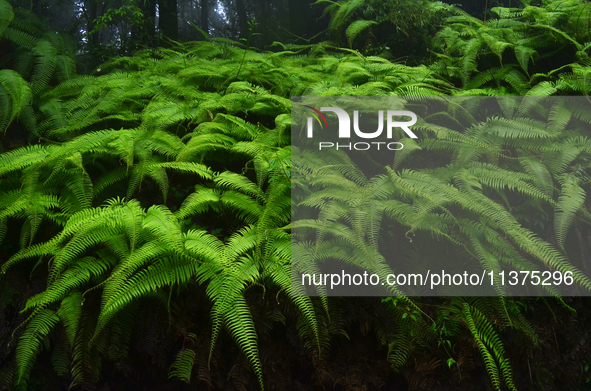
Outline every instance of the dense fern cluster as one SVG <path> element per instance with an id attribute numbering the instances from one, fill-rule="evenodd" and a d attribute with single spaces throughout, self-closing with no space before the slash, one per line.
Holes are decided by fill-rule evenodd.
<path id="1" fill-rule="evenodd" d="M 576 64 L 588 65 L 589 38 L 588 26 L 591 21 L 591 16 L 588 3 L 581 1 L 562 0 L 564 1 L 544 1 L 542 7 L 528 6 L 521 8 L 491 8 L 493 18 L 483 21 L 452 7 L 447 8 L 450 15 L 436 37 L 436 42 L 442 49 L 441 53 L 434 53 L 439 58 L 435 65 L 439 72 L 458 82 L 465 90 L 471 90 L 470 94 L 481 93 L 492 95 L 504 94 L 539 95 L 553 94 L 562 89 L 565 96 L 571 93 L 588 93 L 588 89 L 583 85 L 574 86 L 564 82 L 571 78 L 563 72 L 570 67 L 580 72 Z"/>
<path id="2" fill-rule="evenodd" d="M 364 301 L 291 295 L 291 96 L 379 96 L 430 97 L 521 94 L 540 95 L 578 94 L 588 92 L 585 24 L 589 14 L 581 1 L 553 1 L 542 7 L 495 10 L 500 19 L 481 22 L 439 2 L 430 5 L 452 14 L 439 34 L 438 62 L 412 67 L 330 44 L 302 45 L 276 44 L 282 51 L 259 53 L 230 41 L 215 39 L 143 51 L 102 64 L 92 76 L 76 76 L 67 39 L 42 29 L 0 0 L 0 46 L 10 48 L 11 55 L 0 71 L 0 131 L 13 138 L 25 134 L 29 146 L 5 142 L 0 157 L 0 319 L 10 326 L 0 326 L 0 388 L 34 389 L 36 361 L 50 354 L 53 368 L 66 385 L 91 389 L 101 383 L 110 369 L 126 375 L 134 354 L 147 356 L 162 373 L 207 387 L 301 389 L 328 384 L 345 388 L 369 384 L 383 386 L 375 368 L 348 378 L 330 364 L 346 337 L 372 340 L 373 346 L 416 390 L 441 385 L 434 374 L 446 366 L 456 377 L 478 366 L 487 372 L 494 388 L 517 389 L 505 341 L 517 333 L 531 350 L 539 343 L 523 302 L 513 298 L 392 298 Z M 464 134 L 433 124 L 420 124 L 421 142 L 408 141 L 379 183 L 357 175 L 340 177 L 342 200 L 355 196 L 380 199 L 379 217 L 388 221 L 408 261 L 435 258 L 442 247 L 462 260 L 470 256 L 493 268 L 501 257 L 525 268 L 533 258 L 560 270 L 585 270 L 585 256 L 566 251 L 571 226 L 590 221 L 585 203 L 588 188 L 591 141 L 581 130 L 590 123 L 587 107 L 556 107 L 544 114 L 551 124 L 519 122 L 482 124 L 466 119 Z M 565 43 L 572 46 L 572 61 L 550 69 L 533 68 L 533 61 Z M 276 364 L 285 372 L 307 369 L 312 361 L 313 381 L 290 382 L 276 374 Z M 379 230 L 380 219 L 359 222 L 344 241 L 356 242 L 355 231 Z M 361 1 L 333 6 L 339 27 L 349 22 L 343 7 L 360 7 Z M 309 165 L 319 187 L 329 179 L 321 161 Z M 344 201 L 324 210 L 327 219 L 351 213 Z M 347 32 L 350 42 L 373 23 L 353 21 Z M 321 192 L 301 204 L 316 209 L 327 203 Z M 286 356 L 272 343 L 277 333 L 294 356 Z M 218 345 L 231 346 L 229 336 L 242 353 L 228 357 Z M 341 156 L 331 156 L 330 164 L 352 165 Z M 581 272 L 576 282 L 588 288 L 590 283 Z M 214 376 L 215 368 L 227 368 L 230 375 Z M 409 234 L 422 245 L 408 245 Z M 437 237 L 447 239 L 449 245 L 438 244 Z M 582 238 L 574 239 L 584 252 Z"/>
<path id="3" fill-rule="evenodd" d="M 413 64 L 428 57 L 428 52 L 432 42 L 431 36 L 436 32 L 443 15 L 447 12 L 448 6 L 438 2 L 434 3 L 427 0 L 399 0 L 393 1 L 361 0 L 349 0 L 336 2 L 329 0 L 317 0 L 315 5 L 328 4 L 324 11 L 324 15 L 330 15 L 329 31 L 332 39 L 336 41 L 345 40 L 351 48 L 356 48 L 366 54 L 376 54 L 390 58 L 403 59 Z"/>
<path id="4" fill-rule="evenodd" d="M 332 150 L 320 152 L 294 149 L 294 195 L 301 200 L 294 208 L 297 219 L 292 224 L 297 240 L 292 248 L 295 284 L 301 284 L 299 277 L 302 273 L 332 272 L 328 265 L 336 260 L 380 277 L 380 281 L 387 281 L 387 275 L 410 272 L 426 276 L 429 270 L 444 270 L 449 273 L 465 271 L 538 270 L 558 270 L 572 274 L 585 295 L 591 286 L 586 258 L 571 241 L 566 245 L 569 231 L 576 220 L 587 223 L 591 221 L 585 203 L 590 178 L 588 174 L 591 143 L 587 136 L 589 103 L 584 99 L 552 99 L 553 104 L 537 113 L 529 112 L 527 106 L 540 103 L 545 99 L 487 98 L 434 98 L 430 105 L 441 104 L 445 109 L 412 127 L 419 139 L 398 138 L 405 146 L 403 153 L 397 152 L 391 165 L 369 171 L 367 167 L 376 160 L 365 162 L 358 154 Z M 499 336 L 489 321 L 498 316 L 515 329 L 530 335 L 531 327 L 518 313 L 510 314 L 505 300 L 481 298 L 475 304 L 454 299 L 456 321 L 461 321 L 469 328 L 479 348 L 495 388 L 514 388 L 512 372 Z M 494 103 L 509 111 L 511 119 L 492 118 L 483 123 L 475 118 L 480 104 L 491 111 Z M 390 358 L 395 365 L 403 366 L 406 355 L 413 347 L 398 336 Z M 388 286 L 391 294 L 433 294 L 432 290 L 413 286 Z M 415 321 L 427 329 L 429 316 L 418 310 Z M 329 294 L 327 284 L 310 287 L 313 294 Z M 507 284 L 499 284 L 494 287 L 500 296 L 510 295 Z M 337 99 L 325 106 L 347 107 L 348 101 Z M 408 108 L 419 108 L 429 103 L 421 100 L 409 102 Z M 472 287 L 460 287 L 466 295 L 483 293 Z M 450 123 L 465 129 L 462 134 L 447 127 Z M 458 294 L 458 290 L 443 288 L 439 293 Z M 533 114 L 540 114 L 550 122 L 531 119 Z M 406 330 L 406 337 L 419 327 L 414 324 Z M 557 294 L 552 286 L 545 294 Z"/>
<path id="5" fill-rule="evenodd" d="M 44 95 L 59 83 L 73 78 L 76 73 L 76 66 L 73 58 L 77 50 L 75 41 L 69 35 L 49 30 L 46 21 L 41 20 L 32 13 L 22 9 L 13 10 L 6 1 L 1 1 L 0 6 L 0 46 L 3 54 L 0 64 L 0 132 L 5 135 L 10 124 L 19 116 L 21 126 L 32 136 L 36 136 L 51 122 L 57 120 L 49 117 L 48 113 L 56 102 Z M 18 126 L 14 126 L 9 137 L 12 141 L 19 131 Z"/>

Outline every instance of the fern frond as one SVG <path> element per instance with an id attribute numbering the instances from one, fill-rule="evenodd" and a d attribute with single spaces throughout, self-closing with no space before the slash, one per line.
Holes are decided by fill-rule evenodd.
<path id="1" fill-rule="evenodd" d="M 3 110 L 0 114 L 0 132 L 5 133 L 10 124 L 23 110 L 30 102 L 32 98 L 32 91 L 29 85 L 17 72 L 8 69 L 0 70 L 0 104 Z"/>
<path id="2" fill-rule="evenodd" d="M 55 70 L 57 63 L 56 50 L 50 42 L 44 40 L 40 40 L 33 49 L 36 58 L 32 76 L 31 87 L 33 94 L 38 95 L 48 84 Z"/>
<path id="3" fill-rule="evenodd" d="M 506 386 L 511 390 L 517 391 L 513 381 L 511 368 L 510 364 L 504 356 L 504 350 L 503 345 L 488 319 L 485 318 L 481 312 L 474 308 L 471 308 L 468 303 L 463 303 L 463 310 L 464 319 L 476 341 L 483 358 L 487 371 L 495 388 L 501 390 L 499 370 L 499 365 Z"/>
<path id="4" fill-rule="evenodd" d="M 557 243 L 564 252 L 564 246 L 567 234 L 575 216 L 583 207 L 586 199 L 586 193 L 583 188 L 580 187 L 579 182 L 573 175 L 564 175 L 561 179 L 562 188 L 559 196 L 554 218 L 554 227 Z"/>
<path id="5" fill-rule="evenodd" d="M 353 46 L 353 42 L 356 37 L 364 31 L 373 25 L 377 25 L 377 22 L 368 20 L 357 20 L 349 25 L 346 30 L 346 34 L 350 48 L 354 47 Z"/>
<path id="6" fill-rule="evenodd" d="M 36 314 L 28 324 L 23 333 L 19 339 L 19 343 L 16 349 L 17 365 L 15 376 L 15 384 L 25 386 L 32 368 L 36 357 L 40 351 L 44 341 L 59 319 L 54 311 L 47 309 L 43 309 Z"/>
<path id="7" fill-rule="evenodd" d="M 194 349 L 184 348 L 177 354 L 169 372 L 169 378 L 177 378 L 187 383 L 190 383 L 192 369 L 196 355 Z"/>
<path id="8" fill-rule="evenodd" d="M 74 293 L 62 300 L 57 314 L 65 327 L 67 339 L 70 346 L 74 346 L 76 336 L 81 315 L 82 307 L 82 295 L 79 291 Z"/>
<path id="9" fill-rule="evenodd" d="M 9 3 L 8 3 L 4 0 L 0 0 L 0 36 L 1 38 L 2 34 L 12 21 L 14 17 L 14 13 L 12 8 Z"/>

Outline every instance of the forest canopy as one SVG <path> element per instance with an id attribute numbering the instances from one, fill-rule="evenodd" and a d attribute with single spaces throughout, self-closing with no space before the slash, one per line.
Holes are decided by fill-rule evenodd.
<path id="1" fill-rule="evenodd" d="M 343 255 L 313 250 L 318 259 L 340 256 L 354 264 L 363 260 L 357 245 L 379 231 L 390 236 L 388 242 L 374 241 L 371 248 L 382 253 L 395 249 L 410 263 L 446 256 L 482 267 L 496 265 L 529 271 L 537 261 L 553 271 L 571 271 L 577 284 L 590 296 L 591 244 L 590 213 L 591 119 L 587 97 L 591 88 L 591 5 L 585 0 L 495 1 L 452 4 L 425 0 L 276 0 L 0 1 L 0 277 L 0 390 L 108 389 L 351 390 L 589 389 L 591 356 L 588 297 L 455 296 L 451 297 L 308 297 L 291 291 L 292 213 L 306 208 L 320 217 L 306 228 L 351 246 Z M 473 118 L 463 118 L 464 131 L 424 124 L 383 169 L 382 183 L 368 177 L 343 156 L 336 154 L 292 168 L 292 96 L 316 97 L 383 96 L 412 101 L 451 97 L 468 108 L 475 97 L 490 97 L 506 103 L 505 97 L 548 98 L 558 104 L 535 113 L 543 120 L 522 121 L 523 108 L 506 104 L 514 118 L 495 128 Z M 354 213 L 377 199 L 381 208 L 365 220 Z M 294 203 L 291 190 L 298 186 L 316 191 Z M 309 183 L 300 182 L 292 170 L 308 173 Z M 576 95 L 580 104 L 563 104 Z M 323 192 L 327 183 L 335 186 L 334 192 Z M 327 230 L 320 219 L 334 224 Z"/>

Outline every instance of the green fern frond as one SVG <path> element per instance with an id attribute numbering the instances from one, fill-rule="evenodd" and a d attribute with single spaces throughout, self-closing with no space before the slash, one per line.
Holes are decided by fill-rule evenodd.
<path id="1" fill-rule="evenodd" d="M 76 73 L 76 64 L 72 57 L 62 54 L 56 55 L 56 69 L 57 67 L 56 73 L 58 80 L 61 82 L 67 81 L 75 77 Z"/>
<path id="2" fill-rule="evenodd" d="M 512 390 L 516 390 L 513 380 L 511 367 L 509 362 L 504 356 L 504 350 L 502 342 L 494 330 L 491 324 L 478 309 L 472 307 L 467 303 L 463 303 L 463 315 L 468 327 L 475 339 L 484 361 L 486 369 L 496 390 L 501 390 L 501 380 L 499 370 L 500 369 L 505 385 Z"/>
<path id="3" fill-rule="evenodd" d="M 193 349 L 184 348 L 177 354 L 169 372 L 169 378 L 177 378 L 187 383 L 190 383 L 192 369 L 196 355 Z"/>
<path id="4" fill-rule="evenodd" d="M 36 357 L 40 351 L 48 335 L 59 319 L 55 312 L 48 309 L 45 309 L 38 312 L 27 325 L 24 332 L 19 339 L 19 343 L 16 350 L 17 363 L 17 367 L 15 375 L 15 384 L 25 386 L 32 368 Z"/>
<path id="5" fill-rule="evenodd" d="M 10 41 L 21 47 L 29 49 L 33 49 L 37 42 L 36 38 L 32 35 L 26 32 L 10 27 L 6 27 L 1 37 Z M 14 25 L 14 19 L 12 23 Z"/>
<path id="6" fill-rule="evenodd" d="M 354 39 L 360 34 L 367 29 L 373 25 L 377 25 L 377 22 L 368 20 L 357 20 L 349 25 L 346 30 L 346 34 L 350 49 L 352 48 Z"/>
<path id="7" fill-rule="evenodd" d="M 557 243 L 564 252 L 564 246 L 567 234 L 575 216 L 584 206 L 586 197 L 586 193 L 583 188 L 580 187 L 579 182 L 573 175 L 565 175 L 560 180 L 562 186 L 557 205 L 554 217 L 554 227 Z"/>
<path id="8" fill-rule="evenodd" d="M 535 178 L 534 182 L 535 186 L 545 194 L 549 196 L 552 196 L 554 192 L 554 185 L 552 177 L 550 173 L 547 168 L 538 158 L 532 156 L 530 157 L 521 157 L 520 162 L 526 172 L 531 175 Z"/>
<path id="9" fill-rule="evenodd" d="M 31 83 L 31 87 L 33 94 L 38 95 L 48 84 L 54 73 L 57 63 L 56 50 L 50 42 L 42 40 L 37 43 L 33 49 L 36 58 Z"/>
<path id="10" fill-rule="evenodd" d="M 12 21 L 14 17 L 14 13 L 12 8 L 9 3 L 8 3 L 4 0 L 0 0 L 0 36 L 1 38 L 2 34 Z"/>
<path id="11" fill-rule="evenodd" d="M 264 385 L 262 367 L 260 362 L 258 345 L 257 340 L 257 336 L 254 323 L 251 316 L 250 310 L 246 302 L 242 297 L 238 297 L 235 301 L 228 303 L 227 309 L 224 309 L 225 315 L 225 321 L 229 330 L 232 334 L 245 355 L 248 359 L 257 377 L 260 388 L 264 390 Z"/>
<path id="12" fill-rule="evenodd" d="M 17 72 L 8 69 L 0 70 L 0 104 L 3 110 L 0 114 L 0 132 L 5 133 L 10 124 L 23 110 L 30 102 L 32 98 L 32 91 L 29 85 Z"/>
<path id="13" fill-rule="evenodd" d="M 57 314 L 65 327 L 66 333 L 70 346 L 74 346 L 76 336 L 81 315 L 82 307 L 82 295 L 80 292 L 76 292 L 61 301 L 60 308 L 57 312 Z"/>

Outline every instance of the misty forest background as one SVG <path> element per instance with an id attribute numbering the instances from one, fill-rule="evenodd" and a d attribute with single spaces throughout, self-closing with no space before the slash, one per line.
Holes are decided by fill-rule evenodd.
<path id="1" fill-rule="evenodd" d="M 588 96 L 591 89 L 591 3 L 583 0 L 466 0 L 455 5 L 425 0 L 213 0 L 0 1 L 0 390 L 441 390 L 591 390 L 591 314 L 588 297 L 406 297 L 372 298 L 301 297 L 290 295 L 290 226 L 292 185 L 290 148 L 291 96 Z M 590 207 L 591 117 L 588 105 L 573 105 L 537 113 L 539 120 L 522 120 L 517 114 L 501 127 L 462 120 L 464 133 L 425 123 L 412 129 L 419 133 L 384 171 L 381 192 L 370 191 L 372 184 L 346 160 L 317 161 L 305 168 L 319 190 L 329 183 L 336 191 L 306 200 L 301 204 L 346 226 L 351 193 L 379 201 L 381 225 L 405 260 L 424 262 L 442 255 L 471 264 L 527 270 L 538 262 L 553 269 L 578 271 L 577 284 L 590 291 L 591 249 Z M 328 232 L 353 244 L 360 233 L 353 229 Z M 329 177 L 321 168 L 329 164 L 336 168 Z"/>

